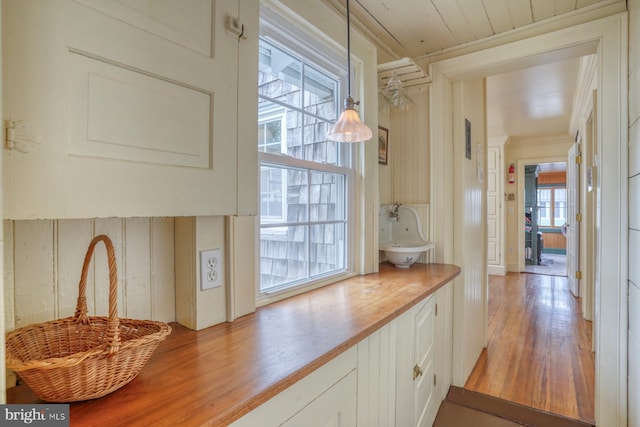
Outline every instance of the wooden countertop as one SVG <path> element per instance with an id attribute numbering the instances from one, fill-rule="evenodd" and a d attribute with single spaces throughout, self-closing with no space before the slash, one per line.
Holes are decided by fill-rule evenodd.
<path id="1" fill-rule="evenodd" d="M 95 400 L 71 404 L 70 414 L 71 426 L 198 426 L 202 425 L 225 426 L 244 415 L 368 336 L 456 277 L 461 272 L 458 266 L 438 264 L 415 264 L 408 269 L 399 269 L 385 263 L 380 265 L 380 273 L 353 277 L 320 289 L 259 308 L 256 312 L 229 323 L 220 324 L 200 331 L 192 331 L 177 324 L 172 324 L 173 332 L 160 345 L 137 377 L 127 385 L 109 395 Z M 7 390 L 7 403 L 40 403 L 25 385 Z"/>

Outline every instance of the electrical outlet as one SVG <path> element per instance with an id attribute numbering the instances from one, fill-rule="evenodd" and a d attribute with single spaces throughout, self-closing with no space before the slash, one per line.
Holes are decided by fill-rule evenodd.
<path id="1" fill-rule="evenodd" d="M 200 252 L 200 278 L 201 290 L 206 290 L 221 286 L 222 285 L 221 270 L 221 249 L 212 249 L 210 250 L 204 250 Z"/>

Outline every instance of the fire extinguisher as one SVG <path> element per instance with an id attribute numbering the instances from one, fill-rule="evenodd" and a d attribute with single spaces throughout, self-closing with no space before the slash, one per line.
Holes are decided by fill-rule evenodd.
<path id="1" fill-rule="evenodd" d="M 510 164 L 508 171 L 508 182 L 511 184 L 515 183 L 515 166 L 512 162 L 512 164 Z"/>

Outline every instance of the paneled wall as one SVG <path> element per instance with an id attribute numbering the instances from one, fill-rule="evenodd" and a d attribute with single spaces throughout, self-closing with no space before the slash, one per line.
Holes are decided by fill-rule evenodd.
<path id="1" fill-rule="evenodd" d="M 456 226 L 454 232 L 454 264 L 462 266 L 463 271 L 454 281 L 454 313 L 461 313 L 459 322 L 454 321 L 453 337 L 462 337 L 454 340 L 453 353 L 453 385 L 462 386 L 471 372 L 482 350 L 486 346 L 487 268 L 487 242 L 486 175 L 487 153 L 485 97 L 485 79 L 477 79 L 453 84 L 454 113 L 453 118 L 454 127 L 453 172 L 455 177 L 453 190 L 454 196 L 453 216 Z"/>
<path id="2" fill-rule="evenodd" d="M 404 204 L 416 204 L 429 203 L 429 178 L 430 174 L 429 167 L 429 146 L 428 139 L 429 132 L 428 119 L 429 115 L 428 104 L 428 90 L 410 95 L 415 104 L 407 110 L 391 109 L 390 114 L 389 145 L 389 159 L 392 166 L 392 202 L 398 201 Z"/>
<path id="3" fill-rule="evenodd" d="M 628 393 L 628 427 L 640 427 L 640 263 L 638 263 L 638 255 L 640 251 L 640 0 L 628 0 L 628 5 L 630 17 L 629 22 L 629 164 L 629 300 L 629 318 Z"/>
<path id="4" fill-rule="evenodd" d="M 73 315 L 76 303 L 80 273 L 87 248 L 94 235 L 107 234 L 114 244 L 118 274 L 118 315 L 122 317 L 170 322 L 175 320 L 174 233 L 174 218 L 115 218 L 107 219 L 49 220 L 4 221 L 4 262 L 5 330 L 12 330 L 18 327 Z M 109 287 L 107 258 L 103 243 L 99 243 L 96 247 L 87 280 L 87 298 L 90 315 L 107 316 Z"/>

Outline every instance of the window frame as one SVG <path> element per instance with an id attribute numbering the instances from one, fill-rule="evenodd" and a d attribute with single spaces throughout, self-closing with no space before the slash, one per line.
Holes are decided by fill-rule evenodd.
<path id="1" fill-rule="evenodd" d="M 293 295 L 305 292 L 337 281 L 355 275 L 355 258 L 357 233 L 355 224 L 356 200 L 356 149 L 350 144 L 340 149 L 349 157 L 349 167 L 323 164 L 296 158 L 283 154 L 269 153 L 258 151 L 258 169 L 265 165 L 275 165 L 283 167 L 300 168 L 310 171 L 317 171 L 344 175 L 345 196 L 344 207 L 345 245 L 344 268 L 298 281 L 293 281 L 287 286 L 261 291 L 261 278 L 256 282 L 256 305 L 260 306 Z M 329 75 L 338 81 L 338 89 L 336 94 L 337 114 L 341 112 L 341 101 L 345 95 L 347 77 L 344 72 L 345 52 L 320 40 L 311 33 L 292 25 L 282 25 L 286 22 L 272 10 L 262 7 L 260 21 L 260 38 L 288 52 L 316 70 Z M 318 223 L 307 218 L 307 221 L 288 225 L 303 225 L 310 227 Z M 305 106 L 301 105 L 298 110 L 315 118 L 316 115 L 305 110 Z M 258 221 L 259 237 L 263 229 L 262 224 Z M 271 229 L 277 234 L 278 227 L 274 225 Z M 301 89 L 304 93 L 304 80 Z M 282 143 L 287 144 L 284 137 Z"/>
<path id="2" fill-rule="evenodd" d="M 549 201 L 550 205 L 549 209 L 550 219 L 550 225 L 540 225 L 541 219 L 540 211 L 546 209 L 539 205 L 538 212 L 538 222 L 539 228 L 558 229 L 562 227 L 562 224 L 556 226 L 556 219 L 555 215 L 556 209 L 555 205 L 556 195 L 556 190 L 565 190 L 565 208 L 564 206 L 565 214 L 565 220 L 563 224 L 566 222 L 567 208 L 568 210 L 567 202 L 566 198 L 567 194 L 566 184 L 539 184 L 536 190 L 538 194 L 537 193 L 537 198 L 539 201 L 539 194 L 540 190 L 550 190 L 550 199 Z"/>

